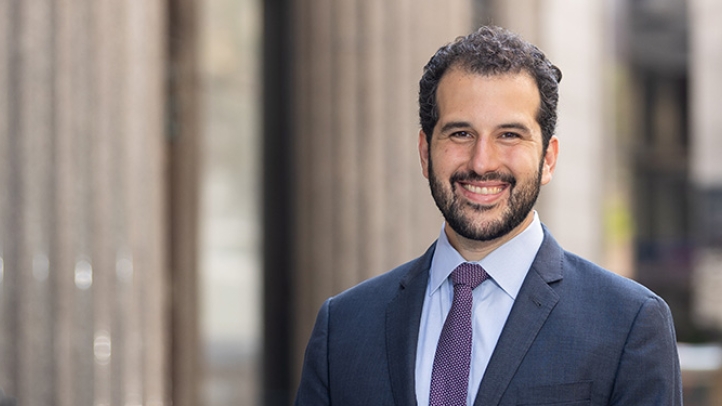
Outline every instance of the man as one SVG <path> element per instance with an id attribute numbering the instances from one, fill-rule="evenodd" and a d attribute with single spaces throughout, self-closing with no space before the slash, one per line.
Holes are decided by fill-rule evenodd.
<path id="1" fill-rule="evenodd" d="M 540 222 L 533 208 L 541 186 L 552 180 L 560 142 L 554 134 L 560 72 L 536 47 L 501 28 L 485 27 L 438 50 L 426 66 L 419 86 L 420 119 L 419 152 L 424 176 L 429 180 L 432 196 L 446 220 L 438 239 L 423 256 L 325 301 L 308 344 L 296 404 L 301 405 L 681 405 L 681 383 L 674 328 L 670 312 L 663 300 L 639 284 L 618 276 L 563 250 Z"/>

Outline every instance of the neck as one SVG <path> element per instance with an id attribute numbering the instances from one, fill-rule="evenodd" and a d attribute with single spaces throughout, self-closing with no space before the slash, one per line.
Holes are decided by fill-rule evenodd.
<path id="1" fill-rule="evenodd" d="M 450 243 L 462 256 L 467 261 L 480 261 L 492 252 L 521 233 L 529 227 L 533 221 L 534 217 L 534 212 L 530 211 L 526 218 L 516 227 L 508 233 L 494 240 L 481 241 L 465 238 L 454 231 L 447 223 L 445 226 L 445 232 Z"/>

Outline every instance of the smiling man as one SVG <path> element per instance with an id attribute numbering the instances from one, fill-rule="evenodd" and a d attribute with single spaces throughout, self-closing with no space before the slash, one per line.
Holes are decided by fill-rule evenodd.
<path id="1" fill-rule="evenodd" d="M 554 135 L 560 71 L 534 46 L 501 28 L 484 27 L 439 49 L 425 67 L 419 90 L 420 118 L 419 151 L 423 176 L 428 178 L 432 196 L 446 220 L 437 240 L 423 256 L 325 301 L 320 311 L 307 348 L 296 405 L 681 405 L 681 383 L 674 328 L 670 312 L 663 300 L 642 286 L 561 249 L 533 209 L 542 185 L 551 182 L 561 141 Z"/>

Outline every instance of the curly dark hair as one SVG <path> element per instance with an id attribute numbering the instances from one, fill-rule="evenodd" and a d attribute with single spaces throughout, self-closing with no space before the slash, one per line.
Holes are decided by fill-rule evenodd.
<path id="1" fill-rule="evenodd" d="M 510 31 L 499 27 L 483 26 L 474 32 L 440 48 L 426 65 L 420 82 L 419 99 L 419 114 L 421 127 L 429 143 L 438 118 L 438 110 L 436 96 L 437 87 L 444 74 L 451 68 L 460 68 L 472 73 L 491 76 L 501 74 L 526 72 L 535 80 L 540 94 L 541 104 L 536 118 L 541 128 L 543 141 L 543 148 L 545 152 L 550 139 L 554 133 L 557 119 L 558 85 L 562 77 L 561 70 L 552 64 L 538 48 Z"/>

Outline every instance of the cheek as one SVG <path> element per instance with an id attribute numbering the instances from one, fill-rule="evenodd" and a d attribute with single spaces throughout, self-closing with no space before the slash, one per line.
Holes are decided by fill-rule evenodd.
<path id="1" fill-rule="evenodd" d="M 505 158 L 505 162 L 507 163 L 507 167 L 518 175 L 534 176 L 538 173 L 540 169 L 543 169 L 542 162 L 543 162 L 539 156 L 539 154 L 520 151 L 516 151 L 508 154 Z"/>
<path id="2" fill-rule="evenodd" d="M 469 161 L 470 155 L 468 151 L 463 147 L 445 144 L 435 146 L 432 150 L 431 155 L 434 164 L 434 168 L 455 168 L 460 166 Z"/>
<path id="3" fill-rule="evenodd" d="M 429 168 L 437 178 L 448 178 L 449 175 L 454 172 L 456 167 L 453 160 L 448 154 L 437 153 L 435 154 L 431 154 L 431 158 Z"/>

